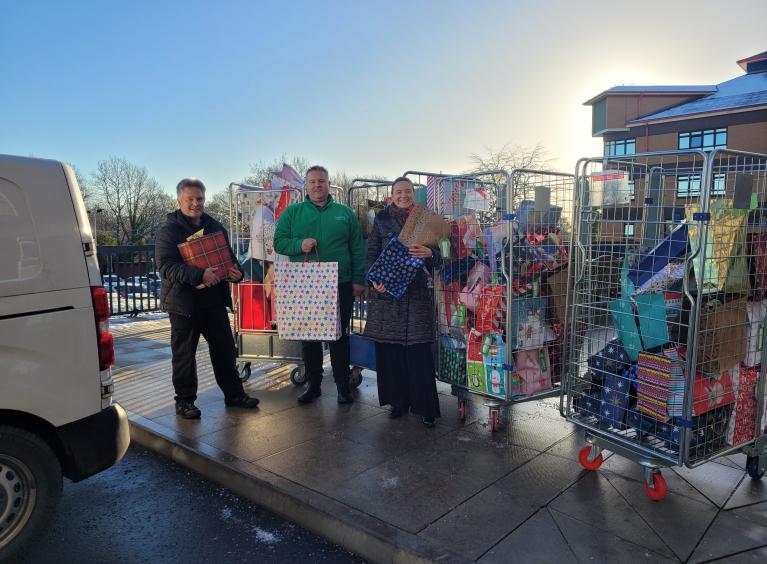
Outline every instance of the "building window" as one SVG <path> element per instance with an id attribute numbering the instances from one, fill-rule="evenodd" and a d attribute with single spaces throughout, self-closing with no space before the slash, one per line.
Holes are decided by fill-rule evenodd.
<path id="1" fill-rule="evenodd" d="M 722 148 L 726 147 L 727 141 L 727 128 L 720 128 L 718 129 L 710 129 L 690 132 L 680 133 L 678 145 L 679 149 L 698 149 L 711 150 L 717 148 Z"/>
<path id="2" fill-rule="evenodd" d="M 677 177 L 677 197 L 681 198 L 686 197 L 696 196 L 700 195 L 701 185 L 701 174 L 694 174 L 692 175 L 681 175 Z M 721 196 L 725 194 L 726 182 L 724 173 L 719 174 L 715 174 L 713 178 L 713 183 L 711 191 L 711 196 Z"/>
<path id="3" fill-rule="evenodd" d="M 633 238 L 634 234 L 634 224 L 626 224 L 624 227 L 624 236 L 628 238 Z"/>
<path id="4" fill-rule="evenodd" d="M 617 156 L 634 155 L 636 152 L 636 139 L 634 138 L 629 139 L 605 142 L 604 152 L 605 156 L 609 156 L 612 157 Z"/>
<path id="5" fill-rule="evenodd" d="M 635 197 L 635 182 L 634 180 L 630 180 L 629 182 L 628 180 L 628 191 L 631 199 L 633 200 Z"/>

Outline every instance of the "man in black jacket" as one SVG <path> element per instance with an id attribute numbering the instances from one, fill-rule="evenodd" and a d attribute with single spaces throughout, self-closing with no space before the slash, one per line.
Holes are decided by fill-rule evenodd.
<path id="1" fill-rule="evenodd" d="M 197 379 L 195 355 L 200 335 L 204 336 L 209 346 L 209 352 L 217 384 L 224 393 L 226 405 L 232 407 L 255 408 L 260 400 L 245 393 L 236 368 L 236 351 L 226 308 L 233 308 L 228 282 L 239 282 L 243 275 L 237 266 L 232 267 L 224 278 L 220 279 L 213 268 L 203 269 L 185 264 L 177 247 L 191 235 L 202 230 L 205 235 L 222 230 L 229 244 L 224 227 L 204 212 L 205 186 L 198 178 L 185 178 L 177 184 L 178 210 L 167 215 L 167 223 L 156 234 L 155 260 L 163 281 L 160 300 L 161 308 L 169 313 L 171 328 L 172 365 L 177 415 L 187 419 L 200 418 L 201 411 L 194 405 L 197 394 Z"/>

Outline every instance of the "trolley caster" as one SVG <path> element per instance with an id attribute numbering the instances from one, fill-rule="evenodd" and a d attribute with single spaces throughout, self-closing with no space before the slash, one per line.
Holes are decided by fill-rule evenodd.
<path id="1" fill-rule="evenodd" d="M 465 422 L 467 417 L 468 409 L 468 403 L 466 399 L 460 398 L 458 400 L 458 416 L 461 422 Z"/>
<path id="2" fill-rule="evenodd" d="M 362 368 L 356 366 L 351 369 L 350 376 L 350 385 L 352 389 L 358 388 L 361 384 L 363 379 L 362 376 Z"/>
<path id="3" fill-rule="evenodd" d="M 651 500 L 656 501 L 660 501 L 666 496 L 667 490 L 667 485 L 665 479 L 659 470 L 651 469 L 646 469 L 644 484 L 646 493 Z"/>
<path id="4" fill-rule="evenodd" d="M 492 432 L 495 432 L 499 430 L 501 425 L 501 417 L 500 410 L 496 408 L 491 408 L 490 411 L 489 423 Z"/>
<path id="5" fill-rule="evenodd" d="M 239 377 L 241 382 L 246 382 L 251 376 L 251 362 L 245 362 L 242 366 L 239 372 Z"/>
<path id="6" fill-rule="evenodd" d="M 294 386 L 301 386 L 306 382 L 306 378 L 305 367 L 302 365 L 293 369 L 290 374 L 290 379 Z"/>
<path id="7" fill-rule="evenodd" d="M 587 470 L 594 471 L 600 467 L 604 460 L 600 448 L 594 445 L 585 445 L 579 452 L 578 459 L 582 467 Z"/>
<path id="8" fill-rule="evenodd" d="M 760 456 L 747 456 L 746 468 L 747 472 L 750 477 L 755 480 L 760 480 L 765 473 L 765 469 L 764 465 L 760 465 Z"/>

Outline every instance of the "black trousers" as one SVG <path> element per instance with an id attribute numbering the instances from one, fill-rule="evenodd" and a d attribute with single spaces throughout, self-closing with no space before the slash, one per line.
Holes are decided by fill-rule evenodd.
<path id="1" fill-rule="evenodd" d="M 409 346 L 385 343 L 376 343 L 376 368 L 379 399 L 380 405 L 389 405 L 405 410 L 409 408 L 416 414 L 426 417 L 440 417 L 440 411 L 431 343 L 414 344 Z"/>
<path id="2" fill-rule="evenodd" d="M 204 336 L 208 343 L 210 357 L 216 381 L 226 399 L 237 398 L 245 393 L 236 366 L 236 350 L 227 311 L 224 307 L 198 308 L 190 317 L 169 313 L 171 328 L 172 376 L 176 400 L 194 401 L 197 396 L 198 381 L 195 356 L 200 336 Z"/>
<path id="3" fill-rule="evenodd" d="M 329 343 L 332 370 L 337 388 L 341 392 L 348 393 L 349 389 L 350 359 L 350 349 L 348 333 L 353 304 L 353 289 L 352 282 L 338 284 L 340 318 L 342 329 L 342 335 L 340 339 Z M 323 354 L 322 343 L 317 341 L 302 341 L 302 355 L 306 370 L 307 380 L 311 388 L 320 388 L 323 376 Z"/>

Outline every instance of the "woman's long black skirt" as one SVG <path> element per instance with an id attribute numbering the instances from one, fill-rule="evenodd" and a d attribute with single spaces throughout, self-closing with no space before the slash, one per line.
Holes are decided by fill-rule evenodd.
<path id="1" fill-rule="evenodd" d="M 440 413 L 431 343 L 414 344 L 409 346 L 385 343 L 376 343 L 376 366 L 379 401 L 380 405 L 389 405 L 405 410 L 409 407 L 412 412 L 425 417 L 439 417 Z"/>

